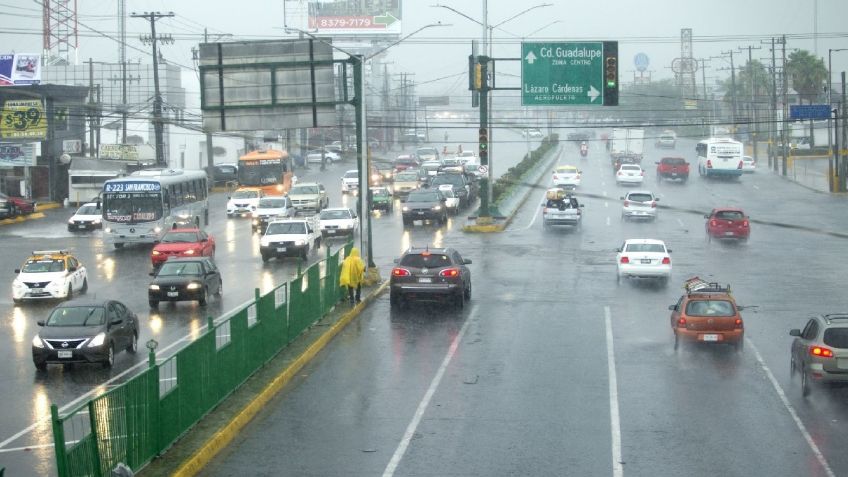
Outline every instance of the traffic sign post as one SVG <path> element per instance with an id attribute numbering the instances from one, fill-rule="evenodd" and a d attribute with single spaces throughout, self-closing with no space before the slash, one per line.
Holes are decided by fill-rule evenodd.
<path id="1" fill-rule="evenodd" d="M 580 105 L 618 105 L 618 66 L 617 42 L 598 42 L 523 42 L 521 55 L 522 69 L 522 81 L 521 94 L 523 106 Z"/>

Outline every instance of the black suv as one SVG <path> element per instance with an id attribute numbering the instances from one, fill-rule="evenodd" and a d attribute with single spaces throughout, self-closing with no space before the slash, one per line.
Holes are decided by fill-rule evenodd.
<path id="1" fill-rule="evenodd" d="M 451 248 L 411 248 L 395 261 L 396 265 L 392 270 L 390 280 L 390 302 L 392 307 L 400 307 L 406 302 L 412 300 L 452 302 L 457 308 L 463 308 L 465 301 L 471 299 L 471 271 L 466 265 L 473 263 L 468 259 L 463 259 L 457 251 Z"/>
<path id="2" fill-rule="evenodd" d="M 154 278 L 148 289 L 149 304 L 151 308 L 157 308 L 160 301 L 198 301 L 199 306 L 206 306 L 210 292 L 219 297 L 222 293 L 222 278 L 219 270 L 213 261 L 207 257 L 199 257 L 197 258 L 171 258 L 162 264 L 159 269 L 151 274 Z"/>
<path id="3" fill-rule="evenodd" d="M 436 188 L 429 188 L 427 189 L 421 189 L 410 192 L 407 198 L 403 201 L 402 214 L 403 224 L 406 226 L 412 225 L 414 220 L 430 220 L 442 224 L 446 224 L 448 217 L 448 213 L 446 205 L 446 199 L 440 191 Z"/>
<path id="4" fill-rule="evenodd" d="M 477 186 L 462 173 L 445 172 L 439 174 L 432 179 L 429 187 L 438 189 L 441 185 L 453 185 L 454 194 L 460 199 L 459 207 L 463 208 L 476 198 Z"/>

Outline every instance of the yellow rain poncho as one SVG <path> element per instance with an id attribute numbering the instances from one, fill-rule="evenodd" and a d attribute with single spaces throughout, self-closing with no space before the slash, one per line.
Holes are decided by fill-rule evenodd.
<path id="1" fill-rule="evenodd" d="M 361 285 L 364 281 L 365 265 L 364 261 L 360 257 L 359 248 L 353 247 L 349 255 L 344 260 L 341 267 L 340 276 L 340 285 L 346 287 L 355 288 Z"/>

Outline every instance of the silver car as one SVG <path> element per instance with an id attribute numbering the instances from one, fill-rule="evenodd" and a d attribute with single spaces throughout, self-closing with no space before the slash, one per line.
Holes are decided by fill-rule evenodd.
<path id="1" fill-rule="evenodd" d="M 802 395 L 808 396 L 814 383 L 821 383 L 848 382 L 848 313 L 813 316 L 809 319 L 803 329 L 791 329 L 789 334 L 795 337 L 791 346 L 791 356 L 790 371 L 792 377 L 796 372 L 801 374 Z"/>
<path id="2" fill-rule="evenodd" d="M 628 192 L 625 196 L 621 197 L 623 201 L 621 215 L 622 220 L 631 219 L 642 219 L 655 220 L 657 216 L 657 203 L 660 199 L 654 195 L 651 191 L 645 190 L 636 190 Z"/>

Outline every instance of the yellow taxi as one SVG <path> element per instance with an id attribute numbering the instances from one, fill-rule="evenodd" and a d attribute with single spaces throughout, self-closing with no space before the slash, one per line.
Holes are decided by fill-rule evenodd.
<path id="1" fill-rule="evenodd" d="M 13 282 L 12 289 L 13 301 L 17 304 L 25 300 L 48 299 L 71 299 L 75 293 L 85 293 L 88 288 L 86 267 L 67 250 L 35 250 L 25 262 L 22 268 L 14 270 L 17 276 Z"/>

